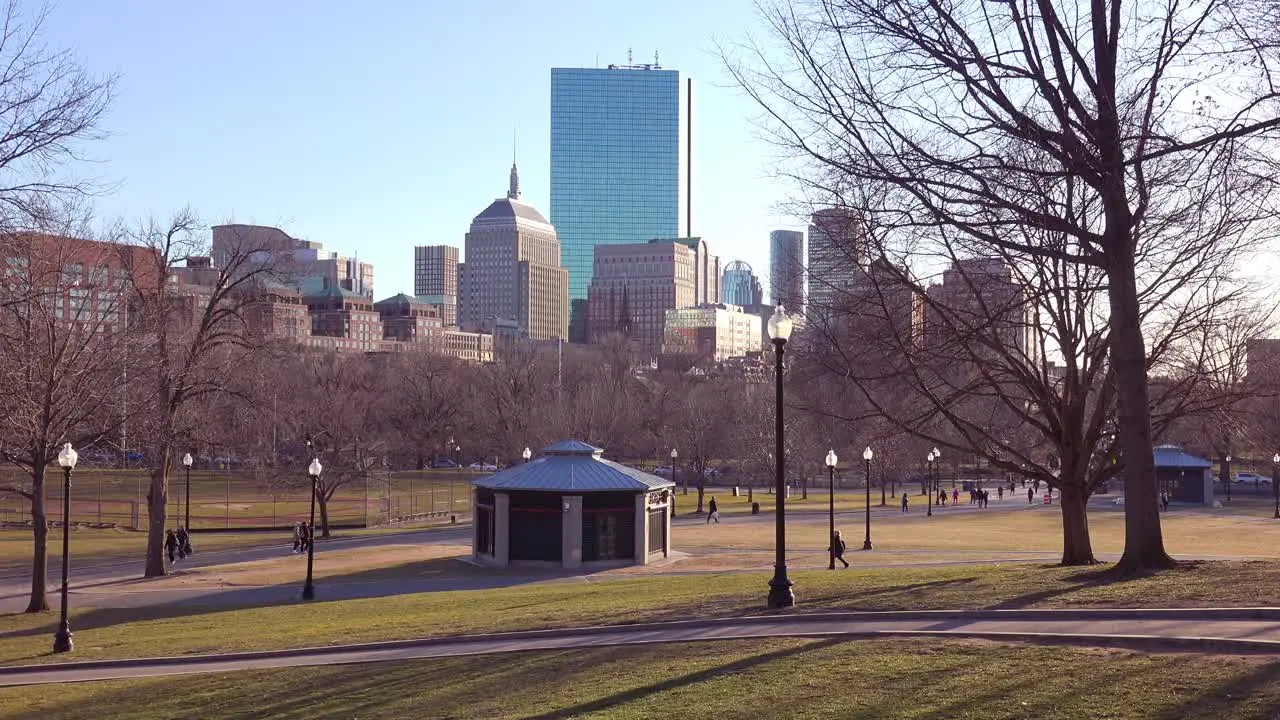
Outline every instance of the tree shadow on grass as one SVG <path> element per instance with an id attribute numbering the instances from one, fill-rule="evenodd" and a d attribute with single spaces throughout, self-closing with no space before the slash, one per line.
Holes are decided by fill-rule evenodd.
<path id="1" fill-rule="evenodd" d="M 762 653 L 736 661 L 607 696 L 573 706 L 556 710 L 533 716 L 528 720 L 565 720 L 612 708 L 618 705 L 641 700 L 654 695 L 711 680 L 722 675 L 739 673 L 761 665 L 847 643 L 846 639 L 831 639 L 789 648 Z"/>
<path id="2" fill-rule="evenodd" d="M 1210 718 L 1224 716 L 1229 708 L 1237 708 L 1240 704 L 1264 695 L 1268 698 L 1266 708 L 1257 708 L 1254 717 L 1273 718 L 1280 717 L 1280 662 L 1270 662 L 1245 674 L 1211 687 L 1206 687 L 1194 697 L 1162 711 L 1156 717 L 1163 719 L 1186 718 Z"/>

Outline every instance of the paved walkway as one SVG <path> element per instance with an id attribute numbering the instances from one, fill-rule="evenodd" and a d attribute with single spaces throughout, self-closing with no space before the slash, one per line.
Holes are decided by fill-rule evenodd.
<path id="1" fill-rule="evenodd" d="M 0 686 L 134 678 L 242 670 L 392 661 L 541 650 L 643 644 L 781 637 L 851 637 L 921 636 L 989 639 L 1054 644 L 1077 644 L 1165 650 L 1280 654 L 1280 609 L 1230 610 L 1096 610 L 867 613 L 799 614 L 479 635 L 253 653 L 73 663 L 59 665 L 0 668 Z"/>

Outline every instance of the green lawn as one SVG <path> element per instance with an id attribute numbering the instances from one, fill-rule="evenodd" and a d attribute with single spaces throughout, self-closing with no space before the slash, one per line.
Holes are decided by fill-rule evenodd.
<path id="1" fill-rule="evenodd" d="M 961 640 L 811 640 L 785 639 L 603 648 L 230 673 L 8 689 L 0 690 L 0 718 L 73 719 L 86 717 L 175 718 L 440 718 L 669 718 L 721 720 L 727 718 L 943 718 L 1069 720 L 1082 719 L 1267 718 L 1280 701 L 1280 663 L 1263 658 L 1134 653 L 1123 651 L 1005 645 Z"/>
<path id="2" fill-rule="evenodd" d="M 187 606 L 105 610 L 76 609 L 70 622 L 76 635 L 76 660 L 294 647 L 479 632 L 745 615 L 763 612 L 768 574 L 729 573 L 712 575 L 668 576 L 588 582 L 525 584 L 501 589 L 413 594 L 376 599 L 323 602 L 225 610 Z M 1280 578 L 1280 562 L 1241 563 L 1188 563 L 1151 577 L 1117 582 L 1105 570 L 1018 565 L 795 572 L 799 611 L 958 608 L 1253 605 L 1269 601 Z M 0 616 L 0 663 L 50 662 L 49 646 L 56 618 L 52 614 Z M 436 559 L 416 564 L 419 572 L 455 566 L 457 561 Z M 379 580 L 378 572 L 346 576 L 344 581 Z M 514 581 L 531 583 L 540 576 L 515 576 Z"/>

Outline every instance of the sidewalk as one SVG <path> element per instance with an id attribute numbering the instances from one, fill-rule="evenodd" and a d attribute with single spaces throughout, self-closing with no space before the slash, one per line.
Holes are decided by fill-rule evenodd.
<path id="1" fill-rule="evenodd" d="M 1255 653 L 1280 655 L 1280 608 L 1228 608 L 1220 609 L 1163 609 L 951 611 L 799 614 L 785 613 L 763 616 L 431 638 L 343 646 L 215 655 L 100 661 L 0 668 L 0 686 L 120 679 L 257 669 L 359 663 L 570 648 L 776 637 L 834 637 L 923 636 L 990 639 L 999 641 L 1127 647 L 1151 651 L 1195 651 L 1229 654 Z"/>

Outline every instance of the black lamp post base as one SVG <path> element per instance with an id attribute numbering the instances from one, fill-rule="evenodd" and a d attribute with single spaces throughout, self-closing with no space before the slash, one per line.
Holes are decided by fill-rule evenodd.
<path id="1" fill-rule="evenodd" d="M 769 582 L 770 590 L 767 601 L 768 609 L 781 609 L 795 606 L 795 597 L 792 589 L 794 585 L 785 575 L 785 568 L 781 568 Z"/>
<path id="2" fill-rule="evenodd" d="M 55 634 L 53 653 L 60 653 L 71 652 L 73 648 L 72 634 L 68 627 L 62 626 Z"/>
<path id="3" fill-rule="evenodd" d="M 316 595 L 314 585 L 308 584 L 303 587 L 301 595 L 301 600 L 314 600 Z"/>
<path id="4" fill-rule="evenodd" d="M 870 539 L 865 539 L 862 549 L 865 551 L 873 550 L 873 546 Z"/>

